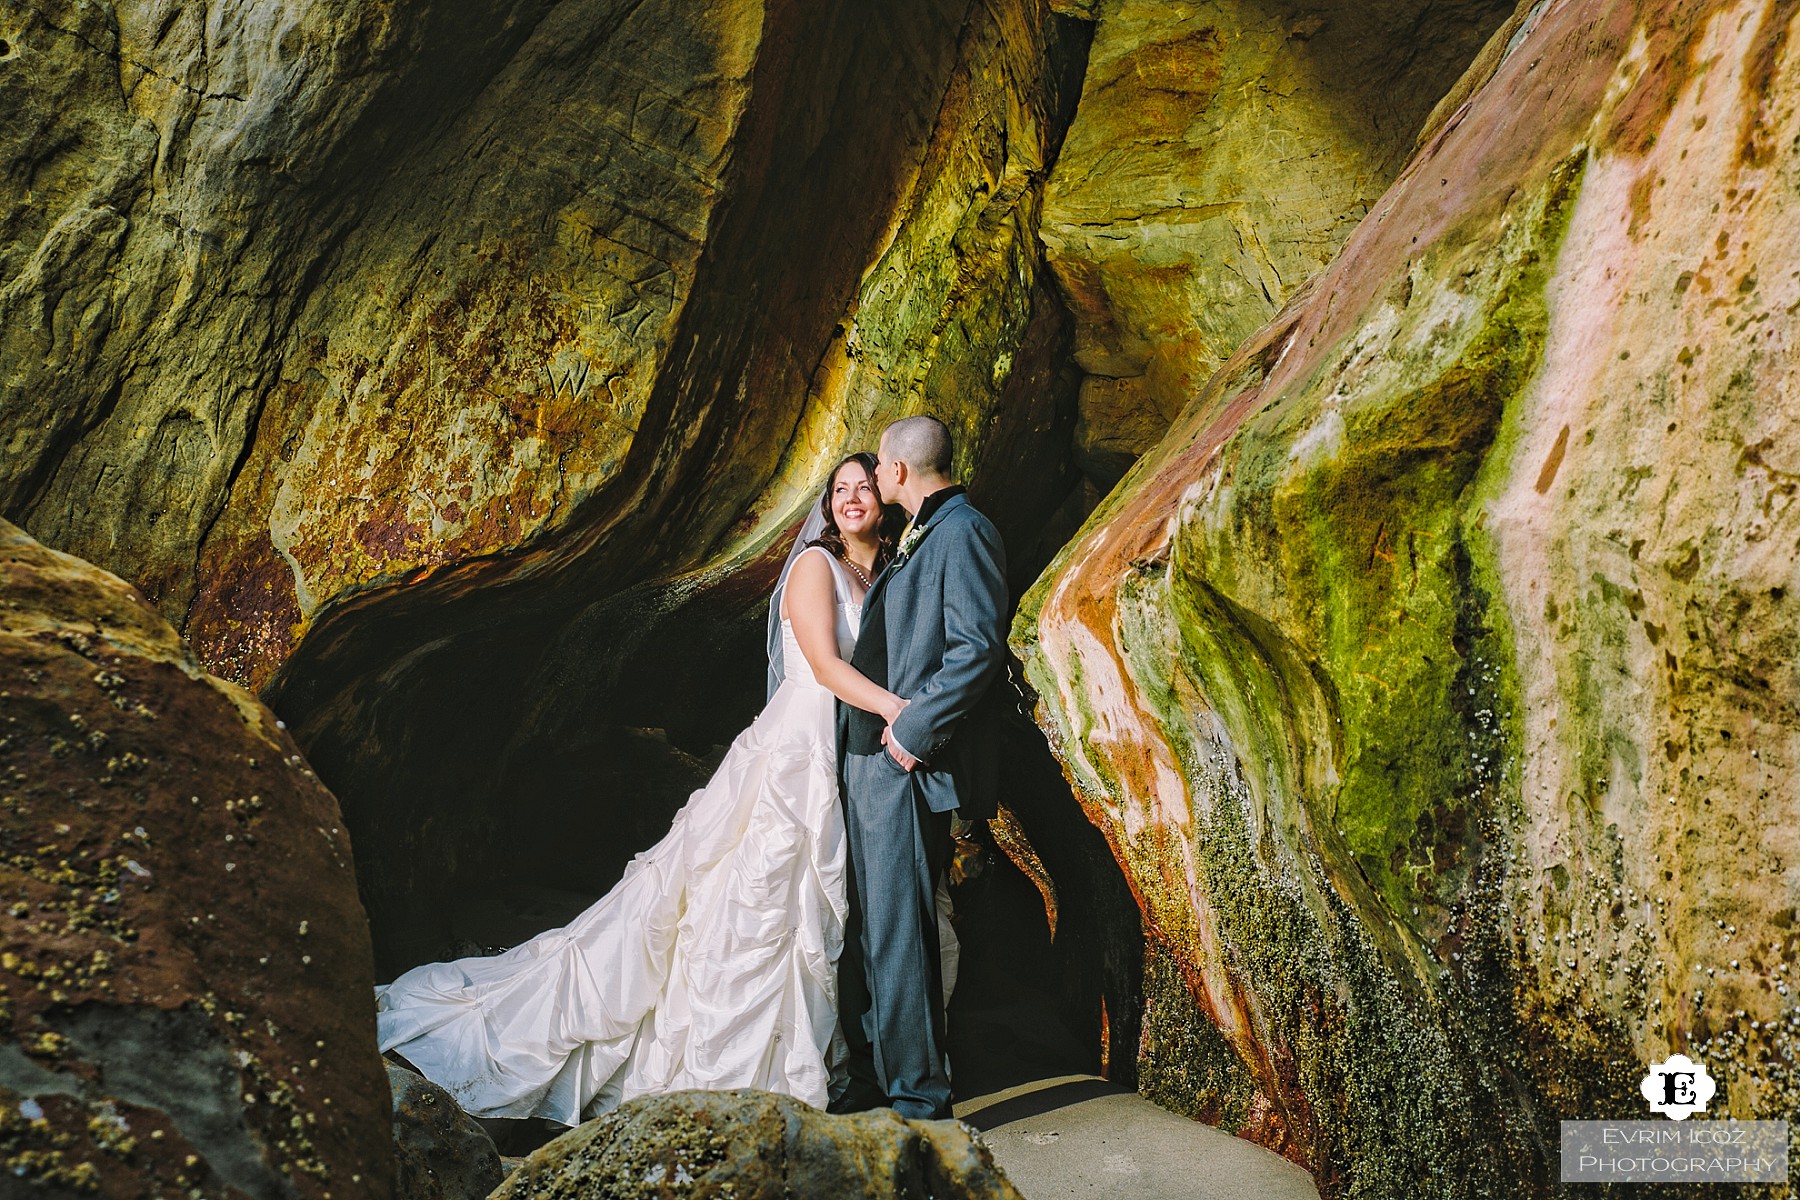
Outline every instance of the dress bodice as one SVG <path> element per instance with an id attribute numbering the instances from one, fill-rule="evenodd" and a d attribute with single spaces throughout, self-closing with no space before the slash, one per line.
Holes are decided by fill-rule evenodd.
<path id="1" fill-rule="evenodd" d="M 834 582 L 837 642 L 840 657 L 848 661 L 853 653 L 862 617 L 862 605 L 852 600 L 853 593 L 848 575 L 842 564 L 828 551 L 821 547 L 815 547 L 803 552 L 822 554 L 831 565 Z M 783 676 L 786 681 L 812 687 L 820 687 L 794 635 L 791 620 L 784 616 L 781 622 Z"/>

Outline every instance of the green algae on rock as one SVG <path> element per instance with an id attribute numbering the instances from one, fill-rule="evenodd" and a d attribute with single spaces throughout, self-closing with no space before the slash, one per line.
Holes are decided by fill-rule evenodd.
<path id="1" fill-rule="evenodd" d="M 1795 1101 L 1790 987 L 1781 968 L 1793 948 L 1795 676 L 1793 600 L 1800 519 L 1787 505 L 1795 350 L 1784 314 L 1800 297 L 1800 275 L 1782 269 L 1800 222 L 1790 189 L 1800 147 L 1762 137 L 1757 154 L 1702 129 L 1796 127 L 1794 77 L 1767 68 L 1769 24 L 1755 5 L 1543 6 L 1509 29 L 1332 266 L 1232 356 L 1036 585 L 1014 628 L 1049 731 L 1090 815 L 1111 839 L 1154 931 L 1270 1107 L 1243 1129 L 1311 1167 L 1331 1195 L 1549 1193 L 1556 1119 L 1638 1115 L 1641 1065 L 1674 1049 L 1711 1052 L 1734 1116 L 1789 1116 Z M 1243 1081 L 1195 1062 L 1192 1107 L 1245 1112 Z"/>
<path id="2" fill-rule="evenodd" d="M 319 1197 L 387 1195 L 392 1153 L 374 1039 L 370 945 L 339 810 L 272 713 L 233 684 L 205 675 L 172 630 L 127 583 L 0 524 L 0 890 L 9 903 L 0 920 L 0 1145 L 8 1187 L 27 1195 Z"/>

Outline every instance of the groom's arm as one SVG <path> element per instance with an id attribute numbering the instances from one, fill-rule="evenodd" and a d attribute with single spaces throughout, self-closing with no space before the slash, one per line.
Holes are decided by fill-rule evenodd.
<path id="1" fill-rule="evenodd" d="M 1004 615 L 1007 597 L 1004 574 L 1004 551 L 996 531 L 985 519 L 962 521 L 933 533 L 950 544 L 940 546 L 947 559 L 942 615 L 946 648 L 940 667 L 911 698 L 891 726 L 892 738 L 909 754 L 930 762 L 948 739 L 959 722 L 1003 669 L 1006 652 Z"/>

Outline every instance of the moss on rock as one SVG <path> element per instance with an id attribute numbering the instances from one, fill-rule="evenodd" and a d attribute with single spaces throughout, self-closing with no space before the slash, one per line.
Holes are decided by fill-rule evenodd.
<path id="1" fill-rule="evenodd" d="M 1316 284 L 1236 352 L 1031 591 L 1014 628 L 1047 730 L 1204 1014 L 1271 1102 L 1243 1131 L 1309 1162 L 1329 1195 L 1551 1193 L 1557 1119 L 1640 1114 L 1643 1064 L 1677 1050 L 1708 1055 L 1736 1116 L 1792 1113 L 1792 992 L 1782 959 L 1795 948 L 1791 797 L 1800 725 L 1793 611 L 1800 518 L 1788 501 L 1795 469 L 1769 456 L 1794 429 L 1792 352 L 1774 327 L 1800 298 L 1800 275 L 1773 298 L 1763 291 L 1800 225 L 1800 209 L 1702 130 L 1755 113 L 1800 111 L 1790 88 L 1754 98 L 1698 79 L 1696 61 L 1767 81 L 1753 21 L 1725 4 L 1538 10 L 1485 55 L 1459 109 L 1438 114 L 1416 157 Z M 1198 1069 L 1217 1055 L 1209 1039 L 1193 1039 Z"/>
<path id="2" fill-rule="evenodd" d="M 986 1148 L 967 1126 L 948 1121 L 908 1121 L 887 1110 L 832 1117 L 786 1096 L 748 1090 L 678 1092 L 637 1099 L 556 1139 L 530 1155 L 494 1193 L 494 1200 L 582 1200 L 595 1196 L 631 1200 L 689 1197 L 725 1200 L 836 1200 L 847 1195 L 893 1200 L 928 1195 L 943 1200 L 1021 1200 Z"/>

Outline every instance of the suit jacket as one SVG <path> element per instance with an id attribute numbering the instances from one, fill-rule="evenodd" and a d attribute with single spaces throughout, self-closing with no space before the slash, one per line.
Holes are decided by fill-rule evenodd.
<path id="1" fill-rule="evenodd" d="M 992 815 L 992 745 L 979 736 L 979 718 L 966 730 L 968 737 L 958 736 L 991 684 L 1004 673 L 1007 598 L 1003 544 L 991 522 L 958 493 L 941 503 L 916 534 L 911 552 L 897 557 L 875 582 L 865 602 L 864 639 L 872 618 L 881 621 L 885 639 L 885 671 L 879 661 L 879 646 L 860 640 L 853 661 L 860 669 L 872 664 L 871 677 L 910 702 L 893 726 L 902 747 L 923 760 L 915 773 L 928 806 L 937 813 L 962 808 L 964 818 L 976 819 Z M 879 737 L 881 719 L 851 708 L 847 713 L 849 749 L 869 754 L 870 734 Z"/>

